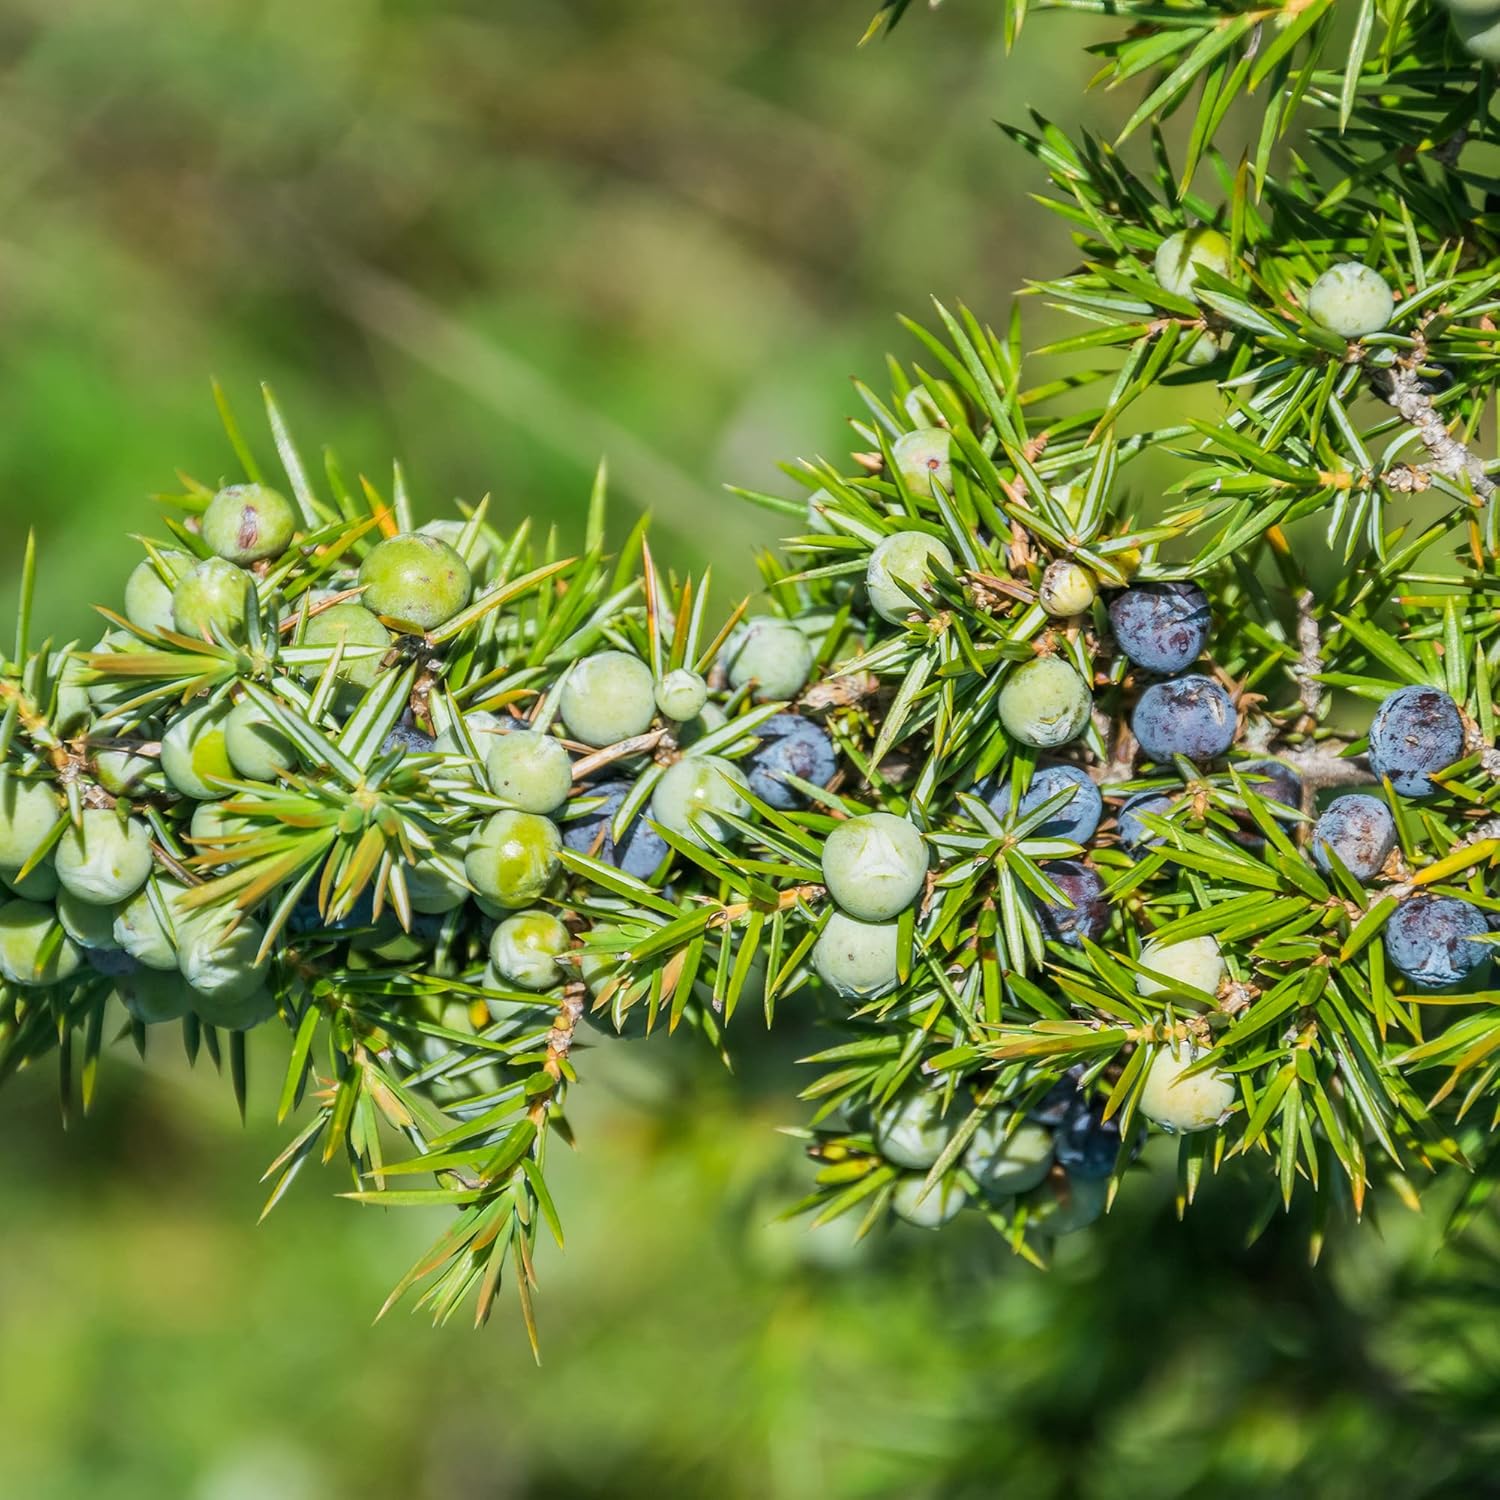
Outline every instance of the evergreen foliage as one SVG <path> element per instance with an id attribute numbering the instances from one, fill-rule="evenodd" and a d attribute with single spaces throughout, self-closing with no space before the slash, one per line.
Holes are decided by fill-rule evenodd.
<path id="1" fill-rule="evenodd" d="M 581 551 L 533 524 L 502 532 L 483 501 L 421 526 L 399 467 L 387 489 L 304 458 L 268 391 L 274 476 L 218 397 L 241 479 L 183 484 L 95 644 L 34 642 L 30 548 L 12 654 L 0 671 L 0 1055 L 6 1072 L 56 1057 L 65 1109 L 91 1099 L 104 1046 L 123 1027 L 139 1048 L 163 1025 L 228 1070 L 244 1108 L 246 1029 L 279 1025 L 290 1039 L 277 1108 L 294 1133 L 268 1174 L 270 1209 L 311 1159 L 345 1159 L 359 1203 L 451 1207 L 452 1225 L 401 1282 L 443 1319 L 467 1303 L 487 1317 L 507 1268 L 531 1333 L 537 1238 L 562 1235 L 546 1177 L 587 1023 L 629 1036 L 683 1027 L 727 1058 L 736 1028 L 815 1007 L 833 1034 L 806 1089 L 816 1181 L 798 1211 L 932 1226 L 977 1211 L 1028 1260 L 1107 1210 L 1150 1130 L 1177 1134 L 1180 1207 L 1235 1157 L 1265 1182 L 1263 1223 L 1301 1190 L 1326 1214 L 1367 1212 L 1382 1190 L 1412 1201 L 1437 1174 L 1470 1173 L 1461 1221 L 1493 1190 L 1500 1039 L 1488 874 L 1500 855 L 1494 691 L 1500 510 L 1480 431 L 1494 376 L 1500 220 L 1488 195 L 1491 73 L 1443 10 L 1423 0 L 1278 6 L 1061 4 L 1120 24 L 1098 51 L 1101 83 L 1145 86 L 1115 144 L 1037 119 L 1008 133 L 1035 157 L 1079 251 L 1071 271 L 1028 288 L 1084 329 L 1032 349 L 1017 309 L 997 329 L 941 304 L 881 393 L 862 383 L 851 458 L 790 466 L 798 498 L 740 493 L 787 516 L 783 554 L 762 558 L 763 593 L 731 610 L 654 560 L 643 527 L 607 551 L 602 470 Z M 1220 151 L 1250 102 L 1261 123 L 1245 150 Z M 1176 467 L 1164 498 L 1136 479 L 1146 458 Z M 1029 7 L 1007 3 L 1008 34 L 1025 50 Z"/>

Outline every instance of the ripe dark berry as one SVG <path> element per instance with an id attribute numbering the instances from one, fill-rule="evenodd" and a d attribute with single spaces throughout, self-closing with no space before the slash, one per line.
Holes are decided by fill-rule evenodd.
<path id="1" fill-rule="evenodd" d="M 1164 762 L 1179 754 L 1193 761 L 1210 761 L 1224 754 L 1233 742 L 1236 730 L 1236 711 L 1227 692 L 1216 681 L 1200 675 L 1190 675 L 1152 685 L 1140 698 L 1132 716 L 1131 727 L 1145 755 L 1153 761 Z"/>
<path id="2" fill-rule="evenodd" d="M 760 743 L 745 762 L 750 789 L 762 802 L 780 810 L 796 810 L 806 805 L 806 797 L 783 779 L 788 775 L 818 786 L 828 786 L 837 770 L 836 755 L 831 738 L 822 726 L 807 718 L 793 713 L 780 713 L 767 720 L 756 732 Z"/>
<path id="3" fill-rule="evenodd" d="M 1167 674 L 1181 671 L 1198 658 L 1206 646 L 1212 622 L 1207 597 L 1198 586 L 1189 582 L 1172 581 L 1138 584 L 1120 593 L 1109 605 L 1111 627 L 1120 649 L 1135 665 L 1152 672 Z"/>
<path id="4" fill-rule="evenodd" d="M 1235 767 L 1245 779 L 1253 792 L 1263 800 L 1295 811 L 1301 809 L 1303 790 L 1302 778 L 1292 767 L 1273 759 L 1259 759 L 1240 763 Z M 1273 809 L 1273 814 L 1279 822 L 1289 822 L 1295 819 L 1283 817 Z"/>
<path id="5" fill-rule="evenodd" d="M 1396 846 L 1397 834 L 1394 818 L 1386 804 L 1374 796 L 1351 793 L 1334 799 L 1318 819 L 1313 829 L 1311 846 L 1314 860 L 1325 873 L 1331 870 L 1330 849 L 1357 880 L 1366 884 L 1378 874 Z"/>
<path id="6" fill-rule="evenodd" d="M 1059 1128 L 1080 1105 L 1080 1092 L 1079 1083 L 1084 1071 L 1082 1064 L 1075 1064 L 1053 1083 L 1048 1091 L 1030 1112 L 1030 1119 L 1049 1128 Z"/>
<path id="7" fill-rule="evenodd" d="M 1489 943 L 1474 941 L 1490 931 L 1484 911 L 1459 898 L 1420 894 L 1402 903 L 1387 921 L 1383 934 L 1384 949 L 1393 966 L 1423 989 L 1442 989 L 1480 978 L 1488 967 L 1493 950 Z"/>
<path id="8" fill-rule="evenodd" d="M 413 725 L 398 723 L 389 732 L 381 744 L 381 754 L 389 754 L 397 751 L 409 754 L 430 754 L 436 750 L 436 742 L 434 738 Z"/>
<path id="9" fill-rule="evenodd" d="M 1045 876 L 1071 902 L 1071 906 L 1049 900 L 1041 903 L 1039 913 L 1041 923 L 1050 936 L 1069 946 L 1081 947 L 1084 939 L 1097 941 L 1107 928 L 1111 910 L 1104 894 L 1104 883 L 1096 871 L 1076 861 L 1060 860 L 1046 863 L 1041 867 Z"/>
<path id="10" fill-rule="evenodd" d="M 1428 366 L 1426 373 L 1417 372 L 1414 381 L 1417 390 L 1428 396 L 1437 396 L 1443 394 L 1454 386 L 1454 378 L 1450 371 L 1441 366 Z"/>
<path id="11" fill-rule="evenodd" d="M 1092 1180 L 1107 1178 L 1113 1170 L 1120 1149 L 1121 1137 L 1118 1115 L 1105 1121 L 1102 1101 L 1081 1102 L 1057 1130 L 1054 1140 L 1054 1151 L 1057 1162 L 1067 1170 L 1071 1177 Z"/>
<path id="12" fill-rule="evenodd" d="M 1392 693 L 1379 705 L 1369 732 L 1369 760 L 1376 774 L 1388 778 L 1397 792 L 1406 797 L 1425 797 L 1438 790 L 1429 773 L 1445 768 L 1463 757 L 1464 727 L 1458 704 L 1445 691 L 1424 685 L 1412 685 Z"/>
<path id="13" fill-rule="evenodd" d="M 1141 819 L 1141 813 L 1165 818 L 1173 806 L 1173 798 L 1160 792 L 1144 791 L 1132 795 L 1121 807 L 1117 816 L 1117 833 L 1121 846 L 1133 855 L 1164 842 L 1160 835 L 1147 829 Z"/>
<path id="14" fill-rule="evenodd" d="M 565 824 L 562 831 L 564 845 L 575 852 L 589 854 L 639 879 L 648 879 L 667 855 L 668 846 L 639 814 L 617 843 L 609 833 L 611 820 L 630 792 L 631 784 L 625 781 L 609 781 L 587 788 L 588 798 L 603 798 L 598 806 L 583 817 Z"/>
<path id="15" fill-rule="evenodd" d="M 1072 794 L 1053 813 L 1033 830 L 1032 837 L 1069 840 L 1084 845 L 1094 836 L 1103 812 L 1103 802 L 1099 789 L 1084 769 L 1072 765 L 1052 765 L 1038 769 L 1019 800 L 1015 816 L 1024 817 L 1066 791 Z M 987 789 L 977 789 L 998 818 L 1004 819 L 1009 815 L 1012 804 L 1011 784 L 1007 782 L 995 787 L 991 782 Z"/>

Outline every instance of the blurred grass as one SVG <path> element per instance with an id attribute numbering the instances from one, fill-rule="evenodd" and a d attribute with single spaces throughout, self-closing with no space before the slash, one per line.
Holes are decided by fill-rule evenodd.
<path id="1" fill-rule="evenodd" d="M 666 556 L 746 587 L 773 522 L 723 499 L 721 481 L 774 488 L 776 458 L 842 452 L 851 373 L 877 380 L 897 309 L 921 316 L 932 292 L 1000 317 L 1007 290 L 1065 257 L 1065 236 L 1025 198 L 1037 174 L 987 123 L 1032 102 L 1077 120 L 1085 63 L 1063 18 L 1034 17 L 1019 60 L 1000 67 L 996 7 L 950 0 L 939 17 L 914 14 L 893 43 L 855 52 L 869 0 L 555 3 L 543 7 L 286 0 L 12 0 L 0 9 L 0 362 L 0 604 L 10 601 L 25 527 L 39 527 L 42 625 L 67 637 L 90 632 L 88 601 L 115 597 L 157 491 L 179 465 L 208 480 L 228 470 L 206 383 L 217 372 L 248 418 L 258 379 L 272 382 L 308 447 L 327 441 L 378 480 L 399 454 L 425 510 L 492 490 L 499 513 L 576 527 L 597 456 L 608 453 L 621 517 L 654 508 Z M 809 1032 L 757 1046 L 747 1030 L 739 1077 L 724 1076 L 686 1041 L 602 1046 L 575 1096 L 581 1149 L 557 1184 L 569 1249 L 541 1257 L 545 1366 L 535 1371 L 508 1303 L 483 1336 L 372 1313 L 440 1223 L 333 1202 L 338 1176 L 310 1173 L 262 1228 L 256 1177 L 280 1142 L 269 1122 L 278 1043 L 262 1038 L 250 1128 L 240 1128 L 223 1079 L 187 1071 L 167 1038 L 143 1070 L 124 1056 L 106 1077 L 97 1114 L 63 1135 L 48 1078 L 26 1077 L 0 1095 L 0 1445 L 3 1493 L 31 1500 L 301 1500 L 305 1497 L 756 1497 L 1419 1495 L 1492 1490 L 1500 1371 L 1490 1239 L 1434 1255 L 1430 1227 L 1411 1217 L 1333 1241 L 1314 1275 L 1300 1216 L 1242 1247 L 1249 1208 L 1232 1180 L 1182 1229 L 1172 1224 L 1168 1166 L 1045 1277 L 1013 1262 L 975 1225 L 936 1238 L 903 1231 L 856 1250 L 841 1232 L 769 1224 L 807 1180 L 784 1125 Z"/>

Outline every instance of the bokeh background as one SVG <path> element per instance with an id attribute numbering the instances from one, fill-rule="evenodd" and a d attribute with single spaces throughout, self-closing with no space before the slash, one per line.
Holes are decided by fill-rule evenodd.
<path id="1" fill-rule="evenodd" d="M 532 514 L 576 530 L 596 461 L 608 454 L 620 532 L 642 507 L 655 511 L 663 555 L 747 587 L 772 520 L 725 497 L 722 481 L 779 489 L 776 460 L 845 452 L 852 373 L 879 381 L 897 310 L 922 315 L 932 293 L 1002 317 L 1009 289 L 1062 263 L 1065 236 L 1027 200 L 1039 176 L 990 123 L 1033 104 L 1076 121 L 1116 118 L 1113 101 L 1079 97 L 1089 69 L 1074 25 L 1042 16 L 1006 65 L 993 4 L 918 8 L 892 41 L 856 51 L 872 0 L 551 0 L 545 5 L 363 0 L 2 0 L 0 31 L 0 619 L 12 601 L 25 528 L 41 540 L 40 616 L 60 640 L 90 633 L 88 602 L 112 597 L 177 466 L 210 481 L 231 469 L 207 388 L 216 373 L 251 422 L 260 379 L 273 384 L 302 439 L 381 479 L 399 454 L 424 511 L 490 492 L 502 518 Z M 1431 1221 L 1393 1208 L 1377 1228 L 1332 1228 L 1316 1271 L 1303 1212 L 1246 1245 L 1249 1199 L 1231 1175 L 1181 1228 L 1163 1169 L 1044 1275 L 1011 1259 L 980 1226 L 850 1238 L 773 1222 L 808 1176 L 782 1125 L 798 1122 L 796 1058 L 819 1040 L 790 1026 L 770 1042 L 746 1033 L 734 1076 L 682 1040 L 597 1044 L 575 1099 L 581 1150 L 558 1169 L 568 1249 L 542 1256 L 544 1365 L 535 1369 L 510 1302 L 483 1334 L 374 1310 L 442 1220 L 359 1209 L 331 1197 L 346 1181 L 310 1171 L 264 1226 L 256 1177 L 281 1143 L 271 1118 L 278 1042 L 262 1038 L 243 1127 L 224 1078 L 185 1069 L 174 1043 L 114 1058 L 93 1117 L 60 1130 L 53 1078 L 24 1077 L 0 1099 L 0 1493 L 32 1500 L 426 1500 L 430 1497 L 831 1497 L 1413 1496 L 1492 1493 L 1500 1446 L 1500 1283 L 1490 1225 L 1439 1252 Z"/>

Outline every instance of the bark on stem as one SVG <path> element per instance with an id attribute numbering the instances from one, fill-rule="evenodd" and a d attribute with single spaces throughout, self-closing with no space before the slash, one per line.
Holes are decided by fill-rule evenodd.
<path id="1" fill-rule="evenodd" d="M 1375 373 L 1372 382 L 1379 393 L 1415 430 L 1430 456 L 1433 470 L 1455 480 L 1467 480 L 1475 495 L 1484 500 L 1495 497 L 1497 485 L 1488 475 L 1480 457 L 1454 436 L 1426 393 L 1422 389 L 1417 371 L 1428 358 L 1424 335 L 1419 329 L 1415 335 L 1416 348 L 1392 368 Z"/>

